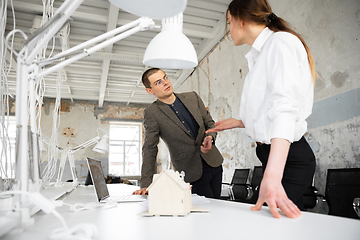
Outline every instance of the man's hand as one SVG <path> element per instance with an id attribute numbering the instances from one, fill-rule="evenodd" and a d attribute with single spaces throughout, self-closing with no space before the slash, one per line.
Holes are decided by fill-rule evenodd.
<path id="1" fill-rule="evenodd" d="M 132 193 L 132 195 L 144 195 L 148 194 L 147 188 L 142 188 L 138 190 L 137 190 Z"/>
<path id="2" fill-rule="evenodd" d="M 203 141 L 202 146 L 200 148 L 201 152 L 206 153 L 210 151 L 212 147 L 212 139 L 213 139 L 211 135 L 209 135 L 205 137 Z"/>

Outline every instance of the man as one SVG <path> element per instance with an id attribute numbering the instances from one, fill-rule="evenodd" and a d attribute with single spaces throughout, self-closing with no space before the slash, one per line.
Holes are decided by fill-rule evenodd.
<path id="1" fill-rule="evenodd" d="M 216 134 L 212 133 L 206 135 L 205 130 L 215 127 L 214 122 L 199 96 L 194 92 L 174 94 L 172 85 L 166 74 L 161 69 L 155 68 L 146 70 L 142 77 L 142 81 L 148 93 L 156 96 L 157 100 L 144 110 L 144 116 L 145 138 L 142 151 L 143 155 L 143 162 L 141 174 L 141 189 L 134 192 L 133 194 L 147 194 L 147 188 L 151 183 L 155 168 L 156 158 L 158 150 L 157 146 L 160 136 L 168 146 L 172 163 L 176 171 L 185 171 L 185 181 L 192 185 L 192 193 L 211 198 L 219 198 L 221 193 L 222 171 L 222 166 L 223 158 L 219 151 L 214 144 L 215 140 Z"/>

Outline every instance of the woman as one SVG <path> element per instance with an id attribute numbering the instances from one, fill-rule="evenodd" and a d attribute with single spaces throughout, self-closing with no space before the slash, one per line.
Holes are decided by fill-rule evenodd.
<path id="1" fill-rule="evenodd" d="M 288 217 L 295 218 L 301 215 L 300 209 L 303 210 L 302 195 L 306 189 L 311 184 L 315 168 L 315 157 L 304 137 L 307 127 L 306 119 L 311 113 L 313 101 L 313 83 L 316 74 L 311 52 L 300 35 L 290 29 L 287 23 L 273 13 L 270 6 L 266 0 L 233 0 L 228 7 L 227 16 L 231 37 L 235 46 L 247 44 L 253 47 L 246 56 L 249 67 L 249 72 L 245 80 L 240 105 L 240 120 L 232 118 L 217 122 L 214 128 L 206 132 L 215 132 L 233 128 L 245 128 L 246 134 L 257 142 L 256 153 L 263 166 L 264 174 L 260 189 L 258 201 L 252 210 L 260 210 L 265 201 L 276 219 L 281 217 L 277 207 Z"/>

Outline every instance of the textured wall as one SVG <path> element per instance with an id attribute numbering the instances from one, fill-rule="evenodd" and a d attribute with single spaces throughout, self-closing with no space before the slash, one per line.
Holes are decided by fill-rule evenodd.
<path id="1" fill-rule="evenodd" d="M 360 1 L 356 0 L 339 1 L 335 0 L 306 0 L 302 1 L 292 0 L 287 1 L 275 0 L 270 0 L 274 13 L 288 21 L 295 27 L 296 31 L 303 35 L 313 54 L 317 72 L 321 78 L 316 80 L 314 111 L 312 116 L 308 119 L 309 127 L 306 136 L 314 151 L 317 159 L 317 170 L 315 176 L 315 183 L 323 194 L 326 178 L 327 168 L 360 167 L 360 138 L 359 134 L 360 118 L 360 69 Z M 248 70 L 245 54 L 250 50 L 249 46 L 234 47 L 231 39 L 225 39 L 200 63 L 191 77 L 179 88 L 176 92 L 193 91 L 198 92 L 204 101 L 215 121 L 233 117 L 238 118 L 241 95 L 244 80 Z M 224 181 L 230 181 L 233 174 L 234 168 L 251 168 L 255 165 L 261 165 L 255 155 L 255 142 L 245 135 L 242 129 L 220 132 L 216 143 L 225 158 L 224 167 Z"/>

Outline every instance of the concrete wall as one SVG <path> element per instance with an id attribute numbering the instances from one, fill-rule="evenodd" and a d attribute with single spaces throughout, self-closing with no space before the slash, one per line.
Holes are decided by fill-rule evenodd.
<path id="1" fill-rule="evenodd" d="M 324 193 L 327 168 L 360 167 L 360 138 L 359 134 L 360 118 L 360 0 L 354 0 L 341 1 L 335 0 L 305 0 L 301 1 L 293 0 L 284 1 L 278 0 L 269 0 L 274 13 L 288 21 L 296 30 L 303 35 L 313 54 L 317 72 L 320 77 L 316 82 L 313 114 L 308 118 L 309 127 L 306 136 L 316 155 L 317 165 L 315 177 L 315 185 Z M 176 92 L 193 91 L 198 92 L 216 122 L 217 121 L 232 117 L 238 118 L 242 88 L 248 69 L 245 54 L 250 50 L 249 46 L 234 47 L 231 39 L 225 39 L 200 63 L 191 77 L 179 88 Z M 253 140 L 246 136 L 241 128 L 219 133 L 216 143 L 225 158 L 224 167 L 224 181 L 230 182 L 235 168 L 251 168 L 262 163 L 255 156 L 255 144 Z"/>

